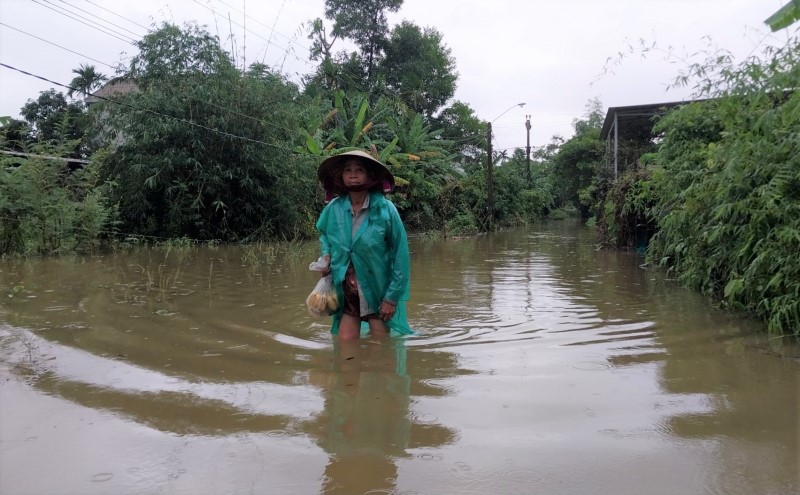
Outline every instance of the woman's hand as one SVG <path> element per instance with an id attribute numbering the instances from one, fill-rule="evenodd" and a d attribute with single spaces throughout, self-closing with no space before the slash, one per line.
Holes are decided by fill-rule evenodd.
<path id="1" fill-rule="evenodd" d="M 326 266 L 325 270 L 321 271 L 320 274 L 320 278 L 324 277 L 331 273 L 330 266 L 330 255 L 326 255 L 322 257 L 326 261 Z"/>
<path id="2" fill-rule="evenodd" d="M 385 301 L 380 304 L 379 316 L 383 321 L 387 321 L 392 318 L 395 312 L 396 307 L 393 305 Z"/>

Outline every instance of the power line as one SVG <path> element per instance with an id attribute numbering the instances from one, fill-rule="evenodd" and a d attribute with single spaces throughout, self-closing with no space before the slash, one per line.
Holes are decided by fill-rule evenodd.
<path id="1" fill-rule="evenodd" d="M 96 3 L 90 0 L 85 0 L 86 2 L 91 4 L 109 13 L 129 22 L 142 28 L 149 32 L 150 30 L 149 28 L 121 15 L 103 7 Z"/>
<path id="2" fill-rule="evenodd" d="M 291 43 L 310 52 L 308 48 L 286 36 L 278 32 L 249 15 L 241 11 L 221 0 L 218 1 L 237 12 L 244 14 L 248 18 L 281 36 Z M 91 0 L 83 0 L 109 13 L 146 30 L 150 33 L 154 31 L 153 30 L 115 12 L 103 7 Z M 248 29 L 248 31 L 260 37 L 272 45 L 284 51 L 287 55 L 291 54 L 299 61 L 306 63 L 306 61 L 298 57 L 285 48 L 264 38 L 251 30 Z M 212 8 L 199 4 L 210 11 L 215 15 L 216 13 Z M 236 23 L 237 26 L 244 27 Z M 63 0 L 59 0 L 63 2 L 68 3 Z"/>
<path id="3" fill-rule="evenodd" d="M 0 25 L 4 26 L 42 41 L 62 49 L 107 66 L 116 70 L 119 68 L 90 57 L 39 37 L 0 22 Z M 293 130 L 281 126 L 277 124 L 231 110 L 229 107 L 225 107 L 206 101 L 205 103 L 227 111 L 232 114 L 251 119 L 262 124 L 293 133 Z M 243 86 L 238 85 L 234 85 L 226 81 L 225 84 L 233 87 L 236 89 L 243 89 Z"/>
<path id="4" fill-rule="evenodd" d="M 112 33 L 105 30 L 101 28 L 96 25 L 82 21 L 73 17 L 50 6 L 40 2 L 36 0 L 30 0 L 33 2 L 66 17 L 97 30 L 103 33 L 127 43 L 131 44 L 135 46 L 135 43 L 130 39 L 126 39 L 120 36 L 125 36 L 118 33 Z"/>
<path id="5" fill-rule="evenodd" d="M 233 134 L 206 126 L 177 117 L 164 114 L 148 109 L 143 109 L 127 103 L 97 95 L 92 95 L 96 98 L 105 101 L 123 106 L 134 110 L 151 114 L 160 117 L 169 119 L 218 134 L 232 138 L 263 145 L 290 152 L 294 152 L 294 150 L 281 146 Z M 72 87 L 23 70 L 4 63 L 0 62 L 0 66 L 7 68 L 52 84 L 76 91 L 81 90 Z M 64 158 L 45 155 L 37 155 L 4 150 L 0 150 L 0 152 L 11 155 L 41 158 L 81 163 L 89 163 L 89 161 L 84 160 Z M 494 151 L 501 152 L 511 150 L 521 149 L 521 147 L 512 147 L 510 148 L 498 149 Z M 263 123 L 268 123 L 252 117 L 248 117 Z M 246 115 L 238 114 L 247 117 Z M 280 129 L 289 130 L 285 128 Z"/>
<path id="6" fill-rule="evenodd" d="M 141 37 L 140 34 L 118 25 L 111 22 L 107 20 L 72 4 L 64 0 L 58 0 L 63 3 L 73 8 L 85 13 L 117 28 L 121 29 L 130 33 L 137 37 Z"/>
<path id="7" fill-rule="evenodd" d="M 85 58 L 104 65 L 116 70 L 118 68 L 111 65 L 75 51 L 40 37 L 32 34 L 11 26 L 0 21 L 0 25 L 34 38 L 67 51 Z"/>
<path id="8" fill-rule="evenodd" d="M 57 44 L 36 36 L 30 34 L 2 23 L 1 21 L 0 24 L 6 25 L 8 27 L 22 33 L 63 49 L 70 52 L 81 56 L 97 62 L 117 70 L 120 67 L 111 65 L 79 53 L 69 49 Z M 351 86 L 362 92 L 369 93 L 369 89 L 365 87 L 361 81 L 358 81 L 354 78 L 350 77 L 348 82 L 344 77 L 338 75 L 333 76 L 328 76 L 341 83 L 349 84 Z M 401 103 L 407 107 L 412 107 L 409 105 L 396 95 L 389 92 L 384 88 L 383 95 L 393 101 Z M 289 51 L 279 45 L 270 42 L 265 38 L 257 33 L 250 30 L 247 30 L 252 33 L 284 51 L 287 55 L 291 54 Z M 294 58 L 300 61 L 309 66 L 311 66 L 310 62 L 299 58 L 297 55 L 292 54 Z M 103 9 L 109 12 L 130 22 L 134 23 L 134 22 L 107 9 Z M 216 15 L 216 12 L 212 9 L 201 4 L 195 0 L 194 1 L 198 4 L 209 10 Z M 31 0 L 45 7 L 51 8 L 45 5 L 40 3 L 36 0 Z M 98 28 L 95 28 L 106 34 L 114 36 L 109 33 Z M 89 0 L 84 0 L 94 5 L 98 5 L 97 4 Z M 58 13 L 69 17 L 71 17 L 61 12 L 56 11 Z M 129 42 L 125 40 L 121 40 L 132 44 L 135 46 L 137 44 Z M 238 26 L 242 27 L 240 24 L 234 23 Z M 85 24 L 87 24 L 81 21 L 77 21 Z M 152 30 L 148 30 L 148 32 L 153 32 Z M 241 85 L 236 87 L 241 88 Z M 42 0 L 45 1 L 50 1 L 48 0 Z"/>
<path id="9" fill-rule="evenodd" d="M 275 30 L 274 27 L 275 26 L 271 27 L 261 22 L 252 16 L 248 15 L 244 12 L 239 10 L 222 0 L 216 0 L 231 9 L 242 14 L 246 17 L 268 29 L 273 33 L 281 36 L 286 39 L 290 43 L 292 43 L 310 52 L 310 49 L 303 45 L 295 41 L 291 38 Z M 283 6 L 282 4 L 281 10 Z"/>
<path id="10" fill-rule="evenodd" d="M 45 2 L 49 4 L 54 5 L 51 0 L 31 0 L 50 9 L 57 13 L 93 28 L 111 36 L 136 46 L 136 43 L 132 40 L 120 38 L 121 37 L 130 38 L 124 34 L 109 28 L 76 13 L 62 7 L 57 7 L 67 12 L 67 13 L 62 12 L 40 2 Z M 286 56 L 290 55 L 298 61 L 307 65 L 311 66 L 307 60 L 301 58 L 294 54 L 292 48 L 287 49 L 279 45 L 251 30 L 246 30 L 266 41 L 268 45 L 272 45 L 284 52 Z M 63 3 L 99 19 L 102 21 L 139 36 L 138 34 L 125 28 L 100 17 L 63 0 L 58 0 Z M 143 26 L 134 21 L 103 7 L 89 0 L 84 0 L 101 9 L 129 22 L 145 29 L 152 34 L 152 29 Z M 203 5 L 194 0 L 196 3 L 209 10 L 215 15 L 217 14 L 213 9 Z M 67 14 L 68 13 L 89 21 L 89 24 Z M 233 21 L 229 22 L 245 29 L 245 27 Z M 308 49 L 297 43 L 293 43 L 307 50 Z"/>
<path id="11" fill-rule="evenodd" d="M 4 26 L 42 41 L 62 49 L 107 66 L 115 70 L 119 68 L 90 57 L 39 37 L 0 22 L 0 25 Z M 251 119 L 262 124 L 286 131 L 293 132 L 293 130 L 281 126 L 277 124 L 231 110 L 229 107 L 224 107 L 207 101 L 204 103 L 226 110 L 230 113 Z M 225 85 L 232 86 L 236 89 L 243 89 L 243 86 L 238 85 L 234 85 L 226 81 Z"/>
<path id="12" fill-rule="evenodd" d="M 233 134 L 223 131 L 205 126 L 185 119 L 164 114 L 149 109 L 139 108 L 130 104 L 97 95 L 92 95 L 101 100 L 106 101 L 130 108 L 134 110 L 147 113 L 172 120 L 232 138 L 263 145 L 292 152 L 293 150 L 277 145 Z M 0 66 L 4 67 L 41 80 L 69 89 L 80 92 L 81 90 L 46 78 L 17 68 L 4 63 L 0 62 Z"/>
<path id="13" fill-rule="evenodd" d="M 362 92 L 368 93 L 371 92 L 364 82 L 355 78 L 350 75 L 342 75 L 339 74 L 326 76 L 342 84 L 348 85 Z M 79 53 L 47 40 L 23 31 L 0 22 L 4 26 L 70 52 L 85 57 L 112 68 L 116 70 L 119 68 L 106 63 Z M 407 107 L 412 107 L 397 95 L 386 88 L 381 88 L 380 93 L 390 101 L 402 104 Z M 256 117 L 249 116 L 227 109 L 232 113 L 244 117 L 252 119 L 263 124 L 287 131 L 292 132 L 292 130 L 273 123 L 261 120 Z M 76 89 L 18 69 L 2 64 L 7 67 L 23 73 L 69 89 Z M 282 147 L 243 137 L 218 131 L 214 129 L 206 128 L 214 132 L 223 133 L 235 138 L 249 140 L 266 145 L 284 149 Z M 169 118 L 176 119 L 175 117 L 159 114 L 150 110 L 138 109 L 137 110 L 149 112 Z M 243 89 L 243 86 L 230 83 L 225 81 L 226 85 L 234 87 L 238 89 Z M 110 101 L 114 103 L 119 103 L 114 100 L 98 97 L 100 99 Z M 204 127 L 193 122 L 185 121 L 189 124 Z M 461 140 L 453 140 L 454 144 L 458 143 Z M 462 140 L 466 142 L 472 138 L 466 138 Z M 218 105 L 212 105 L 222 108 Z"/>
<path id="14" fill-rule="evenodd" d="M 249 32 L 265 41 L 270 44 L 283 51 L 287 56 L 290 55 L 300 62 L 305 64 L 311 66 L 310 62 L 297 56 L 296 54 L 292 53 L 291 48 L 287 49 L 277 44 L 273 43 L 268 39 L 257 33 L 234 21 L 229 20 L 230 23 L 242 28 L 246 31 Z M 213 15 L 217 15 L 215 10 L 211 7 L 204 5 L 197 0 L 192 0 L 197 4 L 211 11 Z"/>
<path id="15" fill-rule="evenodd" d="M 261 124 L 292 133 L 297 131 L 296 130 L 287 128 L 277 124 L 255 117 L 238 112 L 235 111 L 228 107 L 216 104 L 209 101 L 203 101 L 204 105 L 205 103 L 223 110 L 227 111 L 229 115 L 231 114 L 250 119 Z"/>
<path id="16" fill-rule="evenodd" d="M 314 67 L 309 61 L 301 59 L 295 54 L 291 52 L 291 48 L 287 49 L 258 34 L 248 28 L 247 30 L 265 41 L 270 45 L 273 45 L 286 53 L 286 55 L 291 55 L 299 61 L 310 67 Z M 18 31 L 55 46 L 115 69 L 115 71 L 120 66 L 114 66 L 87 56 L 74 51 L 57 44 L 22 31 L 12 28 Z M 91 0 L 85 0 L 86 2 L 99 8 L 109 13 L 126 21 L 148 30 L 148 34 L 154 31 L 128 18 L 101 6 Z M 289 38 L 273 29 L 249 15 L 239 10 L 222 0 L 217 0 L 222 4 L 238 12 L 242 13 L 246 17 L 256 22 L 269 29 L 273 32 L 289 39 Z M 384 89 L 383 95 L 393 101 L 402 103 L 405 107 L 413 107 L 409 105 L 396 95 Z M 356 88 L 362 92 L 371 93 L 372 91 L 364 86 L 361 82 L 351 78 L 349 85 Z M 75 6 L 70 3 L 63 0 L 58 1 L 74 7 L 95 17 L 101 18 Z M 195 0 L 194 1 L 199 5 L 209 10 L 215 15 L 217 15 L 213 8 L 208 7 Z M 333 79 L 342 82 L 346 82 L 344 77 L 338 76 L 332 76 Z M 308 48 L 300 44 L 290 40 L 290 42 L 308 51 Z M 55 11 L 58 13 L 74 20 L 77 20 L 61 12 Z M 94 26 L 89 26 L 95 28 L 106 34 L 113 35 Z M 230 22 L 240 27 L 246 27 L 232 21 Z M 46 7 L 48 5 L 41 4 L 36 0 L 32 1 Z M 53 3 L 49 0 L 41 0 L 48 3 Z M 117 26 L 129 32 L 134 32 L 121 27 Z"/>

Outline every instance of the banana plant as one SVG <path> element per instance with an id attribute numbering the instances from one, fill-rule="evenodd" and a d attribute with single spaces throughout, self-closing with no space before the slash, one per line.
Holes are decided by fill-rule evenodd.
<path id="1" fill-rule="evenodd" d="M 402 167 L 408 164 L 413 164 L 414 169 L 421 172 L 432 179 L 446 175 L 450 169 L 449 165 L 452 160 L 452 154 L 446 150 L 453 143 L 440 138 L 442 131 L 438 129 L 433 131 L 430 126 L 424 124 L 421 114 L 413 114 L 413 118 L 407 114 L 399 114 L 387 124 L 395 137 L 390 148 L 390 153 L 385 160 L 397 167 Z"/>
<path id="2" fill-rule="evenodd" d="M 333 100 L 333 107 L 323 119 L 312 123 L 310 130 L 300 130 L 305 141 L 304 145 L 299 147 L 296 151 L 317 156 L 322 156 L 351 149 L 367 149 L 374 144 L 382 147 L 383 142 L 379 134 L 379 130 L 385 130 L 386 125 L 379 120 L 385 115 L 385 109 L 381 108 L 376 113 L 370 106 L 368 96 L 364 94 L 346 95 L 344 91 L 336 91 Z"/>
<path id="3" fill-rule="evenodd" d="M 369 148 L 370 144 L 381 140 L 379 136 L 386 126 L 383 120 L 387 118 L 385 106 L 378 104 L 376 108 L 371 108 L 368 95 L 360 93 L 349 96 L 342 91 L 338 91 L 334 97 L 334 104 L 335 114 L 331 120 L 328 128 L 329 132 L 329 141 L 336 141 L 336 148 L 353 147 L 361 149 Z"/>

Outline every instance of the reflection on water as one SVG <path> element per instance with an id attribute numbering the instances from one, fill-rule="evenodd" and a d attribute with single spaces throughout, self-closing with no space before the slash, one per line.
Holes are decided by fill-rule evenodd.
<path id="1" fill-rule="evenodd" d="M 395 487 L 397 476 L 396 459 L 405 455 L 409 440 L 410 421 L 409 404 L 409 378 L 406 372 L 406 351 L 402 341 L 382 346 L 379 342 L 360 343 L 351 341 L 336 343 L 331 370 L 318 370 L 312 373 L 310 380 L 324 390 L 325 408 L 316 425 L 319 444 L 330 456 L 325 472 L 323 491 L 327 493 L 364 493 L 370 490 L 390 491 Z M 364 476 L 364 470 L 375 475 Z"/>
<path id="2" fill-rule="evenodd" d="M 408 313 L 417 333 L 409 338 L 336 343 L 328 333 L 328 321 L 307 315 L 303 301 L 316 280 L 306 267 L 316 256 L 315 242 L 283 252 L 268 248 L 215 247 L 138 250 L 101 257 L 0 262 L 0 394 L 0 493 L 512 493 L 789 494 L 800 488 L 800 366 L 796 348 L 754 335 L 758 322 L 716 310 L 706 301 L 645 266 L 635 254 L 595 250 L 591 231 L 568 222 L 448 241 L 412 240 L 412 298 Z M 36 476 L 46 465 L 52 476 Z"/>
<path id="3" fill-rule="evenodd" d="M 412 443 L 419 447 L 435 448 L 450 443 L 455 436 L 451 430 L 435 424 L 417 425 L 410 411 L 410 378 L 407 372 L 407 350 L 403 340 L 370 340 L 363 342 L 335 342 L 330 368 L 313 370 L 310 375 L 310 382 L 320 387 L 325 399 L 324 411 L 310 425 L 310 431 L 330 457 L 323 480 L 323 492 L 327 494 L 378 493 L 390 493 L 395 489 L 397 478 L 397 460 L 408 456 L 407 451 Z"/>

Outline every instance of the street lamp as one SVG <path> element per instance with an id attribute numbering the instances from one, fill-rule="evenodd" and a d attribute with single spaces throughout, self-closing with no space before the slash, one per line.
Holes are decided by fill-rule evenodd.
<path id="1" fill-rule="evenodd" d="M 488 227 L 490 231 L 493 226 L 494 209 L 493 198 L 493 170 L 492 147 L 492 123 L 497 120 L 509 111 L 516 107 L 523 107 L 526 103 L 522 102 L 511 106 L 487 124 L 487 196 L 488 218 Z"/>

